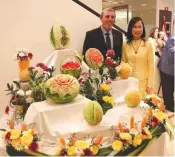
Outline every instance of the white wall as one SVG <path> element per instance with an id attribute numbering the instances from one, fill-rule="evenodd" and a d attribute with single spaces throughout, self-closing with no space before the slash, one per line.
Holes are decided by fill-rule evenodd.
<path id="1" fill-rule="evenodd" d="M 172 28 L 171 32 L 173 32 L 173 21 L 174 11 L 174 7 L 175 3 L 174 0 L 157 0 L 156 9 L 156 26 L 160 27 L 159 26 L 159 10 L 164 10 L 165 7 L 168 7 L 168 10 L 171 11 L 172 11 L 172 21 L 171 30 Z"/>
<path id="2" fill-rule="evenodd" d="M 0 70 L 1 73 L 0 78 L 0 113 L 3 113 L 5 106 L 9 103 L 9 99 L 6 95 L 5 88 L 6 90 L 6 83 L 7 83 L 18 77 L 18 67 L 17 63 L 12 60 L 13 56 L 18 52 L 16 50 L 20 48 L 25 48 L 31 51 L 34 55 L 34 59 L 32 60 L 32 64 L 42 61 L 54 50 L 50 42 L 50 37 L 49 35 L 51 26 L 56 23 L 63 24 L 67 29 L 70 33 L 71 37 L 71 42 L 69 47 L 76 50 L 81 53 L 84 39 L 86 31 L 98 27 L 100 24 L 100 20 L 95 16 L 82 8 L 71 0 L 7 0 L 1 0 L 0 3 L 0 42 L 0 65 L 1 63 Z M 101 13 L 102 5 L 101 0 L 96 0 L 93 3 L 88 0 L 82 0 L 82 2 L 93 4 L 93 9 Z"/>

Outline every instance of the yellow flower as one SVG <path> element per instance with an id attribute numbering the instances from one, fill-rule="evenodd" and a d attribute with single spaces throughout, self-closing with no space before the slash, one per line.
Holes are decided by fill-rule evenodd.
<path id="1" fill-rule="evenodd" d="M 112 104 L 113 107 L 114 105 L 114 98 L 110 96 L 103 96 L 103 100 L 104 102 Z"/>
<path id="2" fill-rule="evenodd" d="M 14 148 L 20 144 L 21 143 L 21 139 L 19 138 L 17 139 L 12 140 L 12 145 Z"/>
<path id="3" fill-rule="evenodd" d="M 94 155 L 96 155 L 98 153 L 99 149 L 100 148 L 96 145 L 92 145 L 90 148 Z"/>
<path id="4" fill-rule="evenodd" d="M 121 141 L 117 140 L 115 140 L 112 144 L 112 148 L 117 152 L 121 151 L 121 150 L 123 147 L 123 143 Z"/>
<path id="5" fill-rule="evenodd" d="M 32 136 L 37 133 L 34 129 L 28 129 L 27 131 L 23 131 L 23 133 L 21 134 L 26 135 L 24 134 L 32 135 Z"/>
<path id="6" fill-rule="evenodd" d="M 58 147 L 56 151 L 56 155 L 60 155 L 61 152 L 64 148 L 65 147 L 61 145 L 59 146 Z"/>
<path id="7" fill-rule="evenodd" d="M 129 133 L 120 133 L 120 138 L 127 141 L 131 141 L 132 137 Z"/>
<path id="8" fill-rule="evenodd" d="M 110 86 L 106 84 L 100 84 L 100 89 L 105 91 L 109 91 L 110 90 Z"/>
<path id="9" fill-rule="evenodd" d="M 160 121 L 158 122 L 163 122 L 163 120 L 164 120 L 167 118 L 167 114 L 162 112 L 157 112 L 155 115 L 155 117 Z"/>
<path id="10" fill-rule="evenodd" d="M 33 135 L 37 133 L 36 132 L 34 129 L 30 129 L 28 130 L 29 134 Z"/>
<path id="11" fill-rule="evenodd" d="M 89 147 L 89 144 L 85 141 L 81 140 L 77 140 L 75 143 L 75 146 L 80 149 L 85 149 Z"/>
<path id="12" fill-rule="evenodd" d="M 11 140 L 19 138 L 21 134 L 21 130 L 11 130 L 11 134 L 10 139 L 13 139 Z"/>
<path id="13" fill-rule="evenodd" d="M 146 135 L 146 139 L 151 139 L 152 138 L 152 134 L 151 133 L 146 126 L 143 130 L 144 131 Z"/>
<path id="14" fill-rule="evenodd" d="M 67 152 L 68 156 L 75 156 L 77 153 L 76 147 L 74 146 L 70 146 L 72 147 L 68 147 Z"/>
<path id="15" fill-rule="evenodd" d="M 21 138 L 21 144 L 24 146 L 28 146 L 32 143 L 33 139 L 33 136 L 29 134 L 24 134 Z"/>
<path id="16" fill-rule="evenodd" d="M 134 148 L 135 147 L 141 144 L 142 142 L 142 136 L 140 135 L 136 135 L 134 138 L 133 143 Z"/>

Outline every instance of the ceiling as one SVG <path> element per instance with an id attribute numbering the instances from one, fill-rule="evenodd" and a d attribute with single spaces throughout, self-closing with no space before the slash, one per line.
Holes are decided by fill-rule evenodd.
<path id="1" fill-rule="evenodd" d="M 140 11 L 143 10 L 148 10 L 152 9 L 156 7 L 156 1 L 154 0 L 148 0 L 150 1 L 146 0 L 102 0 L 102 4 L 103 8 L 112 8 L 117 6 L 128 5 L 129 5 L 129 7 L 130 9 L 139 11 L 140 9 Z"/>

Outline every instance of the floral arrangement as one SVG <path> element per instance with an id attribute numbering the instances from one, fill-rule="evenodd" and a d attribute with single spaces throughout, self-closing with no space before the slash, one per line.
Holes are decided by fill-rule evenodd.
<path id="1" fill-rule="evenodd" d="M 103 109 L 103 111 L 104 115 L 107 111 L 108 110 L 114 107 L 114 98 L 112 96 L 110 92 L 110 86 L 106 83 L 110 83 L 106 74 L 99 75 L 99 73 L 94 73 L 90 71 L 87 73 L 82 73 L 82 74 L 79 80 L 80 86 L 80 94 L 81 94 L 91 100 L 95 100 L 101 105 Z"/>
<path id="2" fill-rule="evenodd" d="M 6 95 L 11 95 L 10 104 L 17 105 L 31 104 L 31 103 L 35 101 L 33 100 L 31 95 L 32 91 L 29 89 L 25 91 L 22 88 L 21 90 L 21 86 L 20 81 L 14 81 L 11 83 L 7 83 L 7 88 L 9 89 L 5 90 L 9 93 Z"/>
<path id="3" fill-rule="evenodd" d="M 101 136 L 94 137 L 93 139 L 89 140 L 84 140 L 78 139 L 73 136 L 67 142 L 64 138 L 60 137 L 60 144 L 57 149 L 56 154 L 56 155 L 61 156 L 93 156 L 97 154 L 99 150 L 101 141 L 102 141 L 103 137 Z"/>
<path id="4" fill-rule="evenodd" d="M 14 118 L 15 122 L 19 123 L 24 117 L 27 110 L 31 103 L 45 100 L 46 99 L 44 93 L 44 87 L 45 83 L 48 79 L 52 77 L 54 70 L 54 68 L 53 67 L 49 68 L 45 65 L 43 63 L 39 63 L 35 66 L 37 67 L 29 67 L 28 72 L 29 70 L 30 77 L 29 82 L 21 83 L 21 81 L 16 81 L 16 80 L 11 83 L 7 83 L 7 95 L 11 95 L 10 101 L 10 105 L 7 106 L 4 113 L 9 114 L 9 111 L 13 111 L 13 117 L 11 118 Z"/>
<path id="5" fill-rule="evenodd" d="M 27 60 L 27 59 L 30 60 L 33 58 L 33 54 L 32 53 L 27 51 L 28 50 L 23 49 L 19 49 L 21 50 L 18 50 L 18 52 L 15 56 L 14 59 L 18 61 Z"/>
<path id="6" fill-rule="evenodd" d="M 30 104 L 34 102 L 34 100 L 32 96 L 32 92 L 30 88 L 27 86 L 26 86 L 24 91 L 24 87 L 22 87 L 20 81 L 14 81 L 11 83 L 7 83 L 7 89 L 6 91 L 8 92 L 7 95 L 11 95 L 10 101 L 10 105 L 7 106 L 4 113 L 9 114 L 9 111 L 13 111 L 15 111 L 14 112 L 13 116 L 16 122 L 20 122 L 23 119 L 26 112 Z M 15 105 L 15 109 L 14 107 Z M 11 107 L 11 110 L 10 109 Z"/>
<path id="7" fill-rule="evenodd" d="M 39 141 L 39 137 L 37 133 L 34 129 L 28 128 L 26 124 L 22 124 L 22 125 L 21 129 L 15 129 L 7 130 L 3 132 L 2 137 L 3 138 L 6 145 L 13 148 L 18 151 L 23 151 L 28 150 L 34 152 L 36 152 L 38 150 L 39 146 L 38 141 Z"/>
<path id="8" fill-rule="evenodd" d="M 55 70 L 53 66 L 50 68 L 46 65 L 43 63 L 39 63 L 34 67 L 29 67 L 30 80 L 29 82 L 30 88 L 32 92 L 32 96 L 35 102 L 42 101 L 46 99 L 44 93 L 44 86 L 47 80 L 51 78 L 53 75 L 53 73 Z"/>
<path id="9" fill-rule="evenodd" d="M 48 100 L 52 102 L 57 103 L 69 102 L 73 100 L 79 93 L 80 86 L 78 80 L 74 77 L 70 75 L 66 74 L 59 74 L 49 79 L 46 83 L 44 88 L 46 97 L 47 99 Z"/>
<path id="10" fill-rule="evenodd" d="M 73 76 L 78 79 L 80 76 L 82 71 L 81 62 L 76 56 L 67 56 L 67 61 L 65 58 L 65 60 L 61 65 L 61 73 L 65 74 L 69 74 Z"/>
<path id="11" fill-rule="evenodd" d="M 104 66 L 105 67 L 108 69 L 108 74 L 110 78 L 110 79 L 114 80 L 117 76 L 117 72 L 116 67 L 119 66 L 119 62 L 118 62 L 114 60 L 115 56 L 115 54 L 114 50 L 110 49 L 112 50 L 108 50 L 106 54 L 107 58 L 105 59 Z"/>
<path id="12" fill-rule="evenodd" d="M 97 98 L 97 100 L 102 107 L 103 109 L 103 113 L 105 114 L 108 110 L 113 108 L 115 104 L 114 99 L 111 94 L 110 91 L 110 85 L 108 84 L 100 84 L 99 87 L 96 92 Z"/>

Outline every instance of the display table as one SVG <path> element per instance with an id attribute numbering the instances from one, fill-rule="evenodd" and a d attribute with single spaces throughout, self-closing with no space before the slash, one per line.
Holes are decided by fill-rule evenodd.
<path id="1" fill-rule="evenodd" d="M 60 105 L 50 104 L 46 101 L 38 103 L 33 103 L 30 107 L 26 115 L 25 120 L 26 123 L 30 123 L 34 122 L 37 123 L 36 128 L 39 133 L 43 134 L 41 144 L 40 151 L 44 153 L 53 155 L 56 150 L 57 146 L 47 146 L 47 142 L 50 143 L 59 143 L 59 137 L 61 136 L 66 138 L 70 137 L 71 134 L 75 133 L 77 137 L 81 138 L 85 137 L 92 137 L 98 135 L 102 135 L 106 139 L 104 144 L 108 144 L 111 142 L 111 138 L 116 128 L 118 122 L 125 122 L 129 124 L 130 116 L 134 115 L 136 120 L 141 120 L 144 115 L 143 109 L 139 107 L 142 106 L 147 105 L 143 103 L 145 102 L 141 102 L 140 106 L 135 108 L 130 108 L 126 106 L 128 105 L 123 104 L 117 105 L 112 109 L 107 112 L 104 116 L 100 124 L 96 126 L 89 126 L 83 119 L 82 115 L 82 111 L 84 104 L 90 101 L 80 95 L 75 99 L 75 101 L 70 104 Z M 165 138 L 164 133 L 160 138 L 152 142 L 149 146 L 143 153 L 142 155 L 151 156 L 155 155 L 158 156 L 164 156 L 164 148 Z M 45 144 L 42 146 L 43 142 Z"/>

